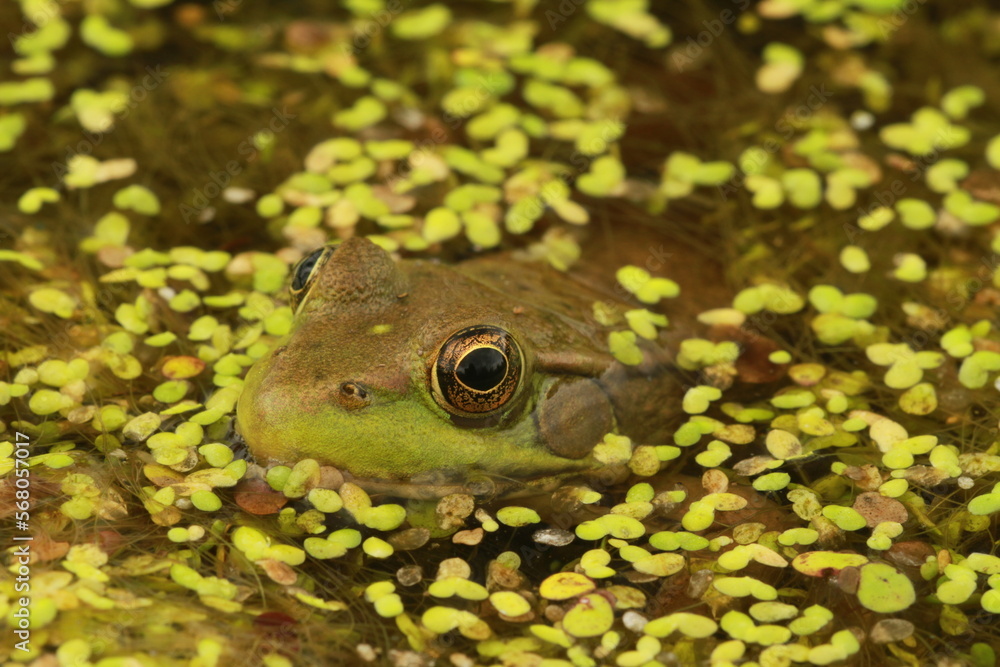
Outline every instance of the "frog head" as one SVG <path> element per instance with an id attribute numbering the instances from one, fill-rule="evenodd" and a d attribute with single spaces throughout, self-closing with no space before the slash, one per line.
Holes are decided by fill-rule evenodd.
<path id="1" fill-rule="evenodd" d="M 291 463 L 307 457 L 338 468 L 375 489 L 413 496 L 415 488 L 447 493 L 474 480 L 492 480 L 493 485 L 544 479 L 599 467 L 590 451 L 616 424 L 616 404 L 628 401 L 605 385 L 624 368 L 607 353 L 607 329 L 595 321 L 591 308 L 597 296 L 553 269 L 507 258 L 474 260 L 453 266 L 426 260 L 396 260 L 367 238 L 352 238 L 315 251 L 296 266 L 291 291 L 295 315 L 292 328 L 249 372 L 238 406 L 238 428 L 254 456 L 263 463 Z"/>

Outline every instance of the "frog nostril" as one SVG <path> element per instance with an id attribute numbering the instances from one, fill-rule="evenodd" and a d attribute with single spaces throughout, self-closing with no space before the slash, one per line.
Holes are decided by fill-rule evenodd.
<path id="1" fill-rule="evenodd" d="M 354 382 L 345 382 L 340 385 L 339 392 L 338 401 L 345 409 L 350 410 L 358 409 L 364 407 L 370 403 L 370 393 L 364 386 Z"/>
<path id="2" fill-rule="evenodd" d="M 362 386 L 352 382 L 346 382 L 341 385 L 341 391 L 344 395 L 363 399 L 367 399 L 368 393 Z"/>

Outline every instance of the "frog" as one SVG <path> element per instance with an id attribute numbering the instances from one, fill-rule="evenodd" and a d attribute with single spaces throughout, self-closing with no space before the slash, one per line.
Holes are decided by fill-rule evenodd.
<path id="1" fill-rule="evenodd" d="M 609 350 L 609 333 L 628 328 L 621 314 L 642 307 L 614 279 L 616 263 L 607 251 L 586 267 L 565 271 L 511 252 L 483 255 L 453 263 L 424 258 L 400 259 L 367 238 L 358 236 L 323 246 L 302 259 L 293 269 L 289 303 L 295 312 L 290 331 L 249 369 L 237 407 L 237 431 L 260 465 L 290 464 L 308 457 L 333 468 L 368 491 L 414 498 L 438 497 L 452 493 L 493 495 L 551 488 L 570 475 L 616 474 L 594 452 L 608 433 L 627 436 L 635 442 L 664 444 L 679 413 L 685 379 L 677 372 L 673 349 L 686 331 L 666 326 L 655 340 L 637 339 L 642 361 L 625 364 Z M 696 295 L 684 316 L 693 323 L 693 313 L 707 306 L 705 293 L 720 282 L 711 260 L 690 253 L 686 246 L 639 243 L 646 257 L 639 263 L 671 274 Z M 596 243 L 605 251 L 616 243 Z"/>

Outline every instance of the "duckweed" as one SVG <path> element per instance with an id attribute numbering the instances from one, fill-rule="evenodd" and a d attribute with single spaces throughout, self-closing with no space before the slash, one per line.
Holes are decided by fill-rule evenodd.
<path id="1" fill-rule="evenodd" d="M 600 595 L 589 595 L 580 598 L 566 613 L 562 621 L 564 630 L 574 637 L 583 638 L 599 636 L 610 630 L 614 621 L 614 613 L 611 605 L 606 598 Z"/>
<path id="2" fill-rule="evenodd" d="M 251 131 L 253 156 L 177 238 L 214 244 L 224 228 L 236 254 L 156 241 L 177 216 L 159 166 L 125 142 L 105 142 L 57 164 L 57 182 L 13 193 L 19 214 L 31 219 L 0 257 L 14 277 L 6 318 L 52 334 L 51 341 L 12 327 L 6 349 L 0 472 L 14 475 L 16 431 L 30 433 L 32 487 L 52 496 L 54 513 L 31 514 L 54 556 L 32 561 L 34 658 L 115 665 L 150 637 L 135 628 L 186 625 L 177 658 L 200 666 L 233 661 L 246 611 L 268 630 L 264 665 L 296 664 L 278 652 L 290 627 L 307 661 L 349 608 L 359 656 L 398 662 L 418 654 L 509 663 L 642 665 L 673 656 L 681 664 L 833 664 L 856 655 L 920 665 L 943 653 L 940 626 L 956 659 L 989 666 L 996 656 L 973 616 L 1000 611 L 999 561 L 981 549 L 1000 505 L 994 425 L 979 414 L 1000 369 L 992 327 L 994 224 L 1000 214 L 985 167 L 1000 165 L 1000 148 L 983 85 L 961 85 L 916 104 L 893 95 L 905 71 L 886 61 L 923 17 L 906 15 L 910 28 L 892 23 L 903 3 L 762 3 L 733 18 L 734 30 L 760 36 L 756 73 L 740 87 L 764 91 L 786 115 L 740 114 L 740 122 L 710 133 L 740 147 L 696 154 L 647 143 L 647 166 L 632 162 L 644 115 L 669 110 L 680 129 L 691 129 L 669 86 L 648 90 L 612 66 L 580 55 L 576 32 L 635 49 L 663 49 L 674 35 L 647 3 L 593 1 L 585 9 L 516 7 L 489 24 L 439 3 L 394 13 L 390 3 L 346 2 L 354 21 L 317 32 L 303 50 L 293 26 L 255 30 L 250 8 L 213 7 L 226 22 L 178 5 L 174 30 L 188 30 L 209 49 L 232 49 L 258 63 L 254 81 L 235 85 L 215 69 L 209 86 L 176 67 L 144 103 L 117 78 L 74 89 L 65 76 L 64 53 L 82 49 L 110 72 L 124 53 L 140 62 L 170 36 L 153 12 L 61 15 L 57 5 L 22 3 L 22 11 L 53 14 L 14 39 L 16 81 L 0 85 L 0 151 L 49 132 L 160 132 L 146 114 L 163 100 L 259 110 L 281 103 L 309 118 L 319 143 L 291 168 L 286 161 L 303 134 Z M 666 299 L 685 298 L 658 259 L 621 267 L 615 278 L 635 307 L 604 315 L 609 353 L 628 366 L 648 363 L 649 342 L 671 336 L 684 387 L 675 429 L 646 441 L 609 433 L 592 451 L 597 464 L 649 482 L 558 488 L 556 516 L 508 498 L 397 505 L 310 459 L 262 469 L 231 438 L 233 411 L 246 369 L 294 326 L 283 290 L 294 262 L 328 240 L 375 231 L 378 244 L 403 254 L 518 245 L 563 271 L 581 255 L 572 230 L 601 221 L 624 198 L 676 220 L 713 193 L 755 215 L 729 216 L 721 254 L 739 290 L 731 303 L 704 304 L 695 331 L 681 331 Z M 714 67 L 708 53 L 732 37 L 710 31 L 657 53 L 671 75 L 699 78 Z M 991 33 L 989 17 L 957 11 L 945 17 L 940 38 L 975 53 Z M 82 215 L 84 260 L 68 269 L 52 236 L 58 221 Z M 428 541 L 440 555 L 461 554 L 469 560 L 442 568 L 435 580 L 386 573 L 426 561 Z M 106 635 L 86 634 L 94 614 L 122 611 L 137 624 Z M 271 70 L 316 82 L 329 93 L 298 100 Z M 793 15 L 818 28 L 790 46 L 775 23 Z M 861 101 L 804 103 L 800 94 L 827 95 L 818 80 Z M 854 596 L 871 618 L 837 614 L 831 596 Z M 660 470 L 706 474 L 677 489 Z M 92 546 L 69 542 L 94 521 L 102 521 Z M 129 530 L 145 511 L 151 517 L 141 542 Z M 890 106 L 913 114 L 903 123 L 881 117 Z M 498 538 L 514 550 L 487 562 Z M 779 590 L 766 572 L 789 568 Z M 332 584 L 345 602 L 315 596 Z M 915 615 L 909 627 L 890 624 L 894 614 Z M 710 235 L 723 228 L 708 214 L 701 221 Z M 395 55 L 405 40 L 413 71 Z M 170 0 L 131 0 L 142 11 Z M 330 584 L 335 567 L 350 583 Z"/>
<path id="3" fill-rule="evenodd" d="M 373 536 L 365 539 L 361 546 L 364 552 L 374 558 L 384 559 L 389 557 L 394 553 L 394 549 L 388 542 L 377 537 Z"/>
<path id="4" fill-rule="evenodd" d="M 848 245 L 843 248 L 840 253 L 840 264 L 848 271 L 856 274 L 865 273 L 870 270 L 871 266 L 870 260 L 867 253 L 864 248 L 854 245 Z"/>

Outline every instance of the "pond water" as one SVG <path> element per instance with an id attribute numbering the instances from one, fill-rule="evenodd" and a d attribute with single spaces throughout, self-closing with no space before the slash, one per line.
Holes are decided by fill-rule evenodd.
<path id="1" fill-rule="evenodd" d="M 0 5 L 5 40 L 0 83 L 0 541 L 7 574 L 0 582 L 3 664 L 62 665 L 719 665 L 751 664 L 994 665 L 1000 596 L 995 517 L 1000 505 L 997 423 L 1000 179 L 1000 16 L 989 3 L 924 0 L 506 1 L 312 0 L 268 5 L 237 0 L 21 0 Z"/>

